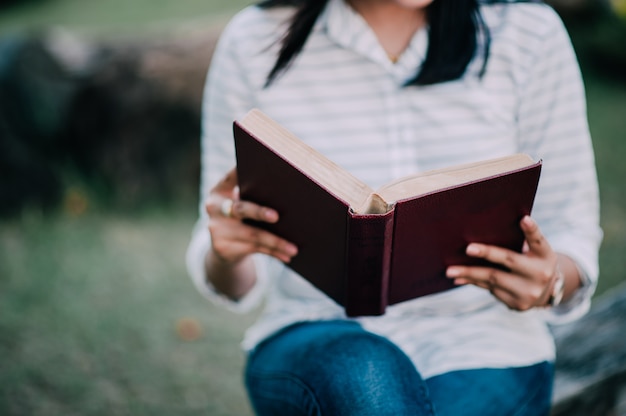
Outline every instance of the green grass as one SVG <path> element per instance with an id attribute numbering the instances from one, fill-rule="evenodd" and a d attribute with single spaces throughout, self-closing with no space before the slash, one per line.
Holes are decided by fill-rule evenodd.
<path id="1" fill-rule="evenodd" d="M 586 77 L 589 120 L 595 149 L 601 199 L 601 224 L 604 231 L 604 239 L 600 254 L 601 275 L 598 288 L 598 294 L 626 280 L 626 151 L 626 82 L 607 79 L 589 70 Z"/>
<path id="2" fill-rule="evenodd" d="M 117 33 L 133 33 L 146 30 L 161 30 L 175 27 L 181 24 L 208 24 L 218 21 L 222 21 L 239 9 L 254 2 L 254 0 L 32 0 L 21 1 L 19 5 L 0 9 L 0 33 L 13 31 L 34 30 L 56 26 L 64 27 L 76 31 L 110 34 Z"/>
<path id="3" fill-rule="evenodd" d="M 186 274 L 183 262 L 184 253 L 195 214 L 192 210 L 171 210 L 142 216 L 93 213 L 77 217 L 62 213 L 49 218 L 34 214 L 0 225 L 0 393 L 0 415 L 245 415 L 251 413 L 240 381 L 244 355 L 238 346 L 244 330 L 251 323 L 252 315 L 237 316 L 211 306 L 195 290 Z M 196 325 L 200 332 L 199 338 L 185 336 L 178 327 L 185 321 Z"/>

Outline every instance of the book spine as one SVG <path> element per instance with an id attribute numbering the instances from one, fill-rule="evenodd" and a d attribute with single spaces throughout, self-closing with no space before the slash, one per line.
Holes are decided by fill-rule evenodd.
<path id="1" fill-rule="evenodd" d="M 392 242 L 393 220 L 393 210 L 385 214 L 375 215 L 352 215 L 349 221 L 348 232 L 345 299 L 344 304 L 347 316 L 383 315 L 388 303 L 388 289 Z"/>

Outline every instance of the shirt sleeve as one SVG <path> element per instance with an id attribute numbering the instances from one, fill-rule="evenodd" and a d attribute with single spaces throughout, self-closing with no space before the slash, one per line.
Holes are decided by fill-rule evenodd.
<path id="1" fill-rule="evenodd" d="M 267 281 L 263 255 L 254 255 L 257 268 L 257 282 L 251 291 L 238 301 L 233 301 L 219 294 L 206 278 L 204 263 L 206 255 L 211 246 L 210 234 L 208 230 L 208 218 L 204 205 L 211 188 L 236 164 L 232 126 L 233 121 L 241 117 L 254 106 L 253 93 L 245 74 L 245 67 L 242 63 L 241 50 L 238 44 L 238 38 L 245 35 L 245 25 L 242 21 L 249 14 L 250 10 L 241 13 L 232 20 L 223 31 L 213 54 L 204 89 L 202 107 L 201 168 L 199 208 L 199 218 L 193 230 L 191 240 L 186 253 L 187 270 L 199 292 L 209 299 L 237 312 L 246 312 L 259 304 Z"/>
<path id="2" fill-rule="evenodd" d="M 573 298 L 546 313 L 546 318 L 552 323 L 567 322 L 587 313 L 598 278 L 598 252 L 602 234 L 599 224 L 599 199 L 594 157 L 587 119 L 584 89 L 581 73 L 568 34 L 560 19 L 553 10 L 544 5 L 547 14 L 545 30 L 540 42 L 530 53 L 530 58 L 523 69 L 526 74 L 519 86 L 519 100 L 518 115 L 519 137 L 522 150 L 543 161 L 543 169 L 533 215 L 554 250 L 572 258 L 578 266 L 582 280 L 582 286 Z"/>

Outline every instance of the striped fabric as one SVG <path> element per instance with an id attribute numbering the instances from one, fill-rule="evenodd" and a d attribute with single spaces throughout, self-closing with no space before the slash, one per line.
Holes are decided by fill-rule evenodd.
<path id="1" fill-rule="evenodd" d="M 206 86 L 203 117 L 201 205 L 199 218 L 187 254 L 188 269 L 197 287 L 204 295 L 233 309 L 249 310 L 267 294 L 267 303 L 259 320 L 247 333 L 242 347 L 249 350 L 270 334 L 291 323 L 302 320 L 346 319 L 340 307 L 277 261 L 257 255 L 259 281 L 249 295 L 236 304 L 220 298 L 205 281 L 202 260 L 211 243 L 202 202 L 215 182 L 235 165 L 231 122 L 256 106 L 317 149 L 373 187 L 414 172 L 522 152 L 544 161 L 544 169 L 533 215 L 555 249 L 574 258 L 586 278 L 585 285 L 571 301 L 551 311 L 511 312 L 486 291 L 470 286 L 389 307 L 384 317 L 358 318 L 366 328 L 391 338 L 408 354 L 425 377 L 463 368 L 520 366 L 554 358 L 554 350 L 545 320 L 569 320 L 586 312 L 598 276 L 597 255 L 601 234 L 598 224 L 598 198 L 593 155 L 586 118 L 581 75 L 567 34 L 557 15 L 547 5 L 530 3 L 483 5 L 482 13 L 492 32 L 491 54 L 484 78 L 477 77 L 483 62 L 475 60 L 461 80 L 432 86 L 406 87 L 402 85 L 414 76 L 425 55 L 428 39 L 427 30 L 419 31 L 397 63 L 392 65 L 367 24 L 341 0 L 331 0 L 301 53 L 286 72 L 268 88 L 262 88 L 275 59 L 278 43 L 291 12 L 288 8 L 267 10 L 251 7 L 239 13 L 225 29 L 213 58 Z"/>

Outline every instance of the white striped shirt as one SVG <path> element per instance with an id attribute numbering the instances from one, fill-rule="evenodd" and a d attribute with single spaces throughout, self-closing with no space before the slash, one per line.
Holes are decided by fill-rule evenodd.
<path id="1" fill-rule="evenodd" d="M 427 30 L 418 31 L 396 65 L 391 63 L 365 21 L 341 0 L 330 0 L 302 51 L 289 69 L 268 88 L 262 88 L 276 57 L 279 40 L 292 9 L 285 8 L 265 10 L 252 6 L 239 13 L 226 28 L 215 51 L 207 80 L 203 113 L 201 212 L 187 254 L 188 270 L 200 292 L 235 309 L 247 310 L 261 302 L 262 295 L 268 295 L 265 308 L 258 321 L 247 331 L 243 346 L 247 351 L 275 331 L 300 320 L 346 319 L 342 309 L 283 264 L 261 255 L 256 256 L 259 279 L 253 290 L 237 304 L 217 296 L 204 277 L 203 258 L 211 244 L 203 202 L 211 187 L 235 164 L 231 122 L 256 106 L 373 188 L 409 173 L 522 152 L 545 161 L 533 215 L 555 250 L 575 259 L 587 281 L 571 301 L 551 311 L 512 312 L 483 289 L 468 286 L 388 307 L 385 316 L 357 318 L 365 328 L 390 338 L 408 354 L 424 377 L 467 368 L 523 366 L 554 358 L 554 348 L 545 320 L 573 319 L 587 311 L 598 274 L 597 253 L 602 234 L 598 225 L 598 191 L 580 73 L 567 33 L 555 12 L 543 4 L 516 4 L 482 5 L 482 13 L 492 33 L 491 53 L 484 78 L 478 78 L 482 59 L 474 59 L 463 79 L 431 86 L 403 87 L 404 83 L 414 76 L 424 58 L 428 41 Z"/>

